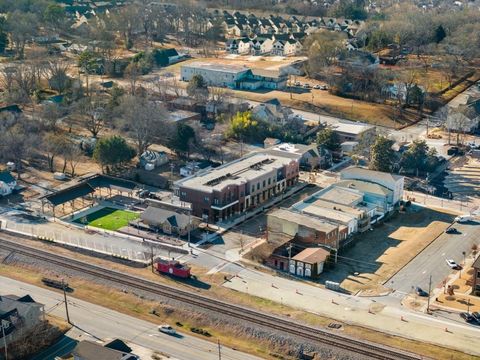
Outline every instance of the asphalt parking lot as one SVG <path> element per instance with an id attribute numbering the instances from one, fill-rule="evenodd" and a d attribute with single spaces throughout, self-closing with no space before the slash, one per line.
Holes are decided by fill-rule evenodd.
<path id="1" fill-rule="evenodd" d="M 412 287 L 418 286 L 427 291 L 429 286 L 429 277 L 432 276 L 432 289 L 437 286 L 441 285 L 443 280 L 453 271 L 446 263 L 446 259 L 452 259 L 459 264 L 463 263 L 464 256 L 461 252 L 466 252 L 466 257 L 470 256 L 472 245 L 476 244 L 480 244 L 480 223 L 469 222 L 464 224 L 455 223 L 451 226 L 458 230 L 459 234 L 442 234 L 388 281 L 385 285 L 399 291 L 407 293 L 412 291 Z"/>

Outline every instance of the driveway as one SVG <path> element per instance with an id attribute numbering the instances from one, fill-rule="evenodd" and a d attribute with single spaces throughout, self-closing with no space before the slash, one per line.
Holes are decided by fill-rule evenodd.
<path id="1" fill-rule="evenodd" d="M 442 234 L 385 284 L 401 292 L 407 293 L 412 291 L 412 286 L 418 286 L 427 291 L 429 286 L 429 277 L 432 276 L 432 290 L 435 286 L 439 286 L 446 277 L 453 271 L 446 263 L 445 259 L 452 259 L 458 263 L 463 263 L 464 257 L 462 252 L 466 252 L 466 256 L 470 256 L 472 245 L 480 243 L 480 224 L 474 223 L 462 224 L 456 223 L 452 226 L 460 231 L 460 234 Z"/>

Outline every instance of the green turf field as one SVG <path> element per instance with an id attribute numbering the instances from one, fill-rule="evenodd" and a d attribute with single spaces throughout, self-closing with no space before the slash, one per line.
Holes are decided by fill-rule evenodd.
<path id="1" fill-rule="evenodd" d="M 108 230 L 117 230 L 123 227 L 128 225 L 128 222 L 137 219 L 140 214 L 129 211 L 116 209 L 106 207 L 108 208 L 103 208 L 88 215 L 77 219 L 74 222 L 81 224 L 87 225 Z"/>

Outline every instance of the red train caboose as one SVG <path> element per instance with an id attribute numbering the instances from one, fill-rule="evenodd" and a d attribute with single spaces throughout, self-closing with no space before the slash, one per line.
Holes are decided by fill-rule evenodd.
<path id="1" fill-rule="evenodd" d="M 167 274 L 176 277 L 185 279 L 190 277 L 190 267 L 179 262 L 175 260 L 166 260 L 158 259 L 154 264 L 154 268 L 160 273 Z"/>

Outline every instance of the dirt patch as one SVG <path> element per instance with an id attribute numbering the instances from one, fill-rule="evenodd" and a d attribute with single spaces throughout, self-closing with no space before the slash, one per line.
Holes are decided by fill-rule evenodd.
<path id="1" fill-rule="evenodd" d="M 413 207 L 404 213 L 397 213 L 378 226 L 372 231 L 357 235 L 357 239 L 353 241 L 352 246 L 340 252 L 337 265 L 323 274 L 322 279 L 338 281 L 346 289 L 354 293 L 366 291 L 370 295 L 381 294 L 389 290 L 382 285 L 440 235 L 451 222 L 454 217 L 450 214 L 419 207 Z"/>
<path id="2" fill-rule="evenodd" d="M 45 320 L 41 322 L 31 330 L 25 333 L 24 337 L 8 345 L 8 359 L 17 360 L 29 358 L 33 354 L 35 354 L 47 348 L 53 344 L 65 333 L 71 328 L 64 320 L 50 315 L 46 315 Z"/>

